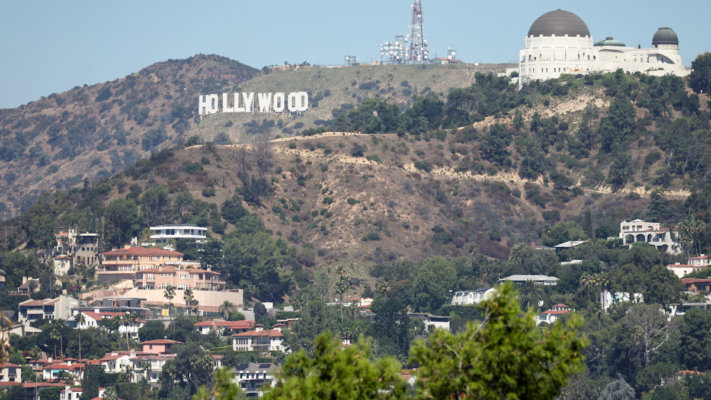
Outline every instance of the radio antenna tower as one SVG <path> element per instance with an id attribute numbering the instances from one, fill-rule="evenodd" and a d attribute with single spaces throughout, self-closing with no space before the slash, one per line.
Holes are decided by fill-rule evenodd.
<path id="1" fill-rule="evenodd" d="M 410 41 L 409 53 L 406 62 L 416 64 L 429 62 L 429 52 L 427 48 L 428 45 L 424 35 L 423 20 L 423 14 L 421 0 L 414 0 L 414 4 L 411 6 L 412 10 L 412 19 L 409 28 L 409 33 L 406 39 Z"/>

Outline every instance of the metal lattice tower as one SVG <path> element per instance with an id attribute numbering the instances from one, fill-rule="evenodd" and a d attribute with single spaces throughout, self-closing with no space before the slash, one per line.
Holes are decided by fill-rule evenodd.
<path id="1" fill-rule="evenodd" d="M 409 28 L 410 33 L 407 36 L 406 40 L 409 40 L 410 44 L 406 62 L 416 64 L 429 62 L 429 52 L 427 49 L 427 41 L 424 35 L 423 14 L 421 0 L 414 0 L 414 4 L 412 6 L 412 19 Z"/>

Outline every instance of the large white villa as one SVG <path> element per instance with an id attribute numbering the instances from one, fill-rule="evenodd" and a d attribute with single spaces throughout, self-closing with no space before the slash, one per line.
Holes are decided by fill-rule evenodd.
<path id="1" fill-rule="evenodd" d="M 568 11 L 556 10 L 544 14 L 533 23 L 525 39 L 525 48 L 519 53 L 519 88 L 531 81 L 558 78 L 562 74 L 581 74 L 613 72 L 620 68 L 629 73 L 639 72 L 659 77 L 668 74 L 685 76 L 691 71 L 683 65 L 679 52 L 679 40 L 676 33 L 670 28 L 661 28 L 653 35 L 651 48 L 629 47 L 622 42 L 611 37 L 595 43 L 585 22 L 578 16 Z"/>

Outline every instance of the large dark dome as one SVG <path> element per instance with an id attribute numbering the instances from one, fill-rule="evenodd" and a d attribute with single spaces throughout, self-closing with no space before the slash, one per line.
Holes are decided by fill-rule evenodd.
<path id="1" fill-rule="evenodd" d="M 677 34 L 670 28 L 660 28 L 655 34 L 653 38 L 653 46 L 662 45 L 679 45 L 679 40 Z"/>
<path id="2" fill-rule="evenodd" d="M 576 15 L 568 11 L 556 10 L 545 14 L 538 18 L 533 24 L 528 32 L 528 36 L 533 36 L 537 37 L 541 35 L 546 36 L 551 36 L 562 37 L 566 35 L 570 37 L 574 37 L 578 35 L 582 37 L 591 36 L 588 28 L 584 21 Z"/>

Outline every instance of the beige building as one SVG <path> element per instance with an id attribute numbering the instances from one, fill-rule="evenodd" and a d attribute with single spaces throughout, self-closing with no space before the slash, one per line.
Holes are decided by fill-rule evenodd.
<path id="1" fill-rule="evenodd" d="M 21 366 L 15 364 L 9 363 L 0 363 L 0 382 L 22 382 L 21 370 Z"/>
<path id="2" fill-rule="evenodd" d="M 127 245 L 121 249 L 116 249 L 102 254 L 103 263 L 97 270 L 97 281 L 104 282 L 127 279 L 136 279 L 136 272 L 149 269 L 154 269 L 172 263 L 183 261 L 183 253 L 150 247 L 142 247 Z"/>
<path id="3" fill-rule="evenodd" d="M 38 320 L 47 319 L 56 320 L 60 319 L 67 320 L 72 316 L 71 308 L 78 306 L 79 302 L 74 298 L 66 296 L 62 296 L 53 299 L 35 300 L 29 300 L 19 303 L 19 307 L 18 322 L 25 324 Z"/>

